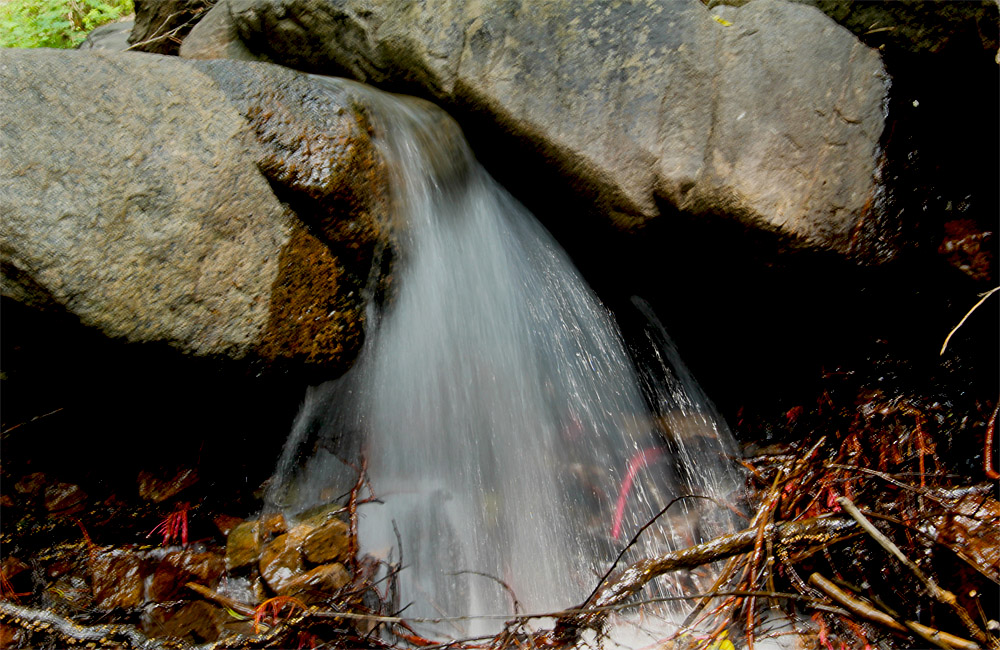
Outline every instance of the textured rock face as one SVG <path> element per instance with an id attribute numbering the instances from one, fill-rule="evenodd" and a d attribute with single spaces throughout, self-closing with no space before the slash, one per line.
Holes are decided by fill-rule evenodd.
<path id="1" fill-rule="evenodd" d="M 162 342 L 193 355 L 342 368 L 357 351 L 361 336 L 359 280 L 381 232 L 382 188 L 362 187 L 384 179 L 362 112 L 347 94 L 314 89 L 306 76 L 273 66 L 222 61 L 193 63 L 151 55 L 7 50 L 0 53 L 0 100 L 7 118 L 0 133 L 0 180 L 2 184 L 0 242 L 4 296 L 36 307 L 63 309 L 108 335 L 132 342 Z M 315 177 L 291 173 L 301 164 L 311 164 Z M 308 228 L 288 206 L 312 224 Z"/>
<path id="2" fill-rule="evenodd" d="M 488 114 L 506 133 L 536 142 L 537 148 L 623 229 L 636 228 L 659 216 L 663 203 L 691 213 L 733 216 L 752 227 L 780 233 L 794 243 L 850 254 L 853 235 L 875 190 L 878 140 L 883 128 L 884 71 L 877 54 L 816 9 L 779 0 L 757 0 L 742 8 L 721 7 L 713 13 L 696 0 L 555 3 L 525 0 L 391 2 L 387 0 L 227 0 L 238 31 L 252 52 L 295 67 L 351 76 L 363 81 L 414 90 L 450 105 Z"/>

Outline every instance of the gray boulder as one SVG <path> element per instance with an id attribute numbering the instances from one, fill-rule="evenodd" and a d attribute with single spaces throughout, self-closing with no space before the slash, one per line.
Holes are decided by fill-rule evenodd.
<path id="1" fill-rule="evenodd" d="M 131 48 L 128 40 L 135 23 L 134 20 L 124 20 L 103 25 L 91 31 L 77 49 L 99 49 L 113 51 L 125 51 Z"/>
<path id="2" fill-rule="evenodd" d="M 221 0 L 213 6 L 184 39 L 179 50 L 179 55 L 185 58 L 202 59 L 260 60 L 244 44 L 237 31 L 235 23 L 232 19 L 228 2 Z"/>
<path id="3" fill-rule="evenodd" d="M 319 86 L 306 76 L 276 66 L 226 61 L 194 62 L 148 54 L 3 49 L 0 53 L 0 102 L 6 114 L 0 134 L 0 262 L 3 296 L 37 308 L 70 312 L 84 325 L 128 342 L 163 342 L 185 353 L 285 366 L 346 367 L 358 350 L 362 332 L 360 288 L 366 280 L 373 250 L 384 235 L 385 177 L 362 109 L 348 92 Z M 302 170 L 320 164 L 329 173 L 318 180 Z"/>
<path id="4" fill-rule="evenodd" d="M 665 206 L 696 215 L 717 214 L 735 218 L 753 228 L 779 233 L 792 244 L 863 256 L 853 243 L 867 241 L 857 233 L 876 220 L 867 213 L 876 189 L 878 142 L 884 125 L 885 73 L 878 55 L 816 9 L 782 0 L 758 0 L 742 8 L 722 7 L 713 13 L 697 0 L 578 1 L 494 0 L 472 3 L 449 0 L 227 0 L 240 37 L 255 54 L 298 68 L 347 75 L 369 83 L 408 90 L 488 118 L 506 135 L 535 143 L 525 155 L 546 160 L 622 229 L 636 229 L 658 217 Z"/>

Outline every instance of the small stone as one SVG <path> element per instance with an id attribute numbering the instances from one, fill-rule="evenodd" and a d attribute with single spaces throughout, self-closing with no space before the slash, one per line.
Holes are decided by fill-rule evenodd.
<path id="1" fill-rule="evenodd" d="M 226 567 L 230 570 L 237 569 L 251 564 L 257 561 L 260 555 L 261 545 L 259 532 L 261 527 L 258 521 L 241 523 L 231 530 L 227 538 L 226 555 Z"/>
<path id="2" fill-rule="evenodd" d="M 342 564 L 336 563 L 321 565 L 288 581 L 279 593 L 290 596 L 294 595 L 303 596 L 309 602 L 321 600 L 340 589 L 351 582 L 352 576 Z"/>
<path id="3" fill-rule="evenodd" d="M 276 513 L 266 518 L 261 521 L 261 529 L 266 536 L 278 535 L 288 531 L 287 523 L 284 517 L 281 513 Z"/>
<path id="4" fill-rule="evenodd" d="M 225 569 L 225 562 L 221 556 L 211 553 L 198 553 L 190 551 L 175 551 L 167 554 L 156 568 L 150 588 L 150 597 L 158 602 L 173 599 L 185 593 L 184 585 L 189 582 L 195 582 L 214 589 Z"/>
<path id="5" fill-rule="evenodd" d="M 240 518 L 224 514 L 220 514 L 213 518 L 213 522 L 221 534 L 228 537 L 231 532 L 239 525 L 245 521 Z"/>
<path id="6" fill-rule="evenodd" d="M 305 570 L 300 549 L 301 538 L 287 533 L 272 540 L 262 551 L 259 564 L 260 574 L 272 590 L 279 594 L 285 594 L 285 586 Z"/>
<path id="7" fill-rule="evenodd" d="M 139 557 L 130 550 L 114 549 L 94 554 L 89 564 L 95 605 L 99 609 L 109 610 L 118 608 L 129 609 L 137 607 L 143 603 L 143 577 L 141 573 L 141 563 Z"/>
<path id="8" fill-rule="evenodd" d="M 306 559 L 315 564 L 325 564 L 331 562 L 343 562 L 348 559 L 349 545 L 349 526 L 339 519 L 331 519 L 320 526 L 314 529 L 305 536 L 303 544 L 303 553 Z"/>
<path id="9" fill-rule="evenodd" d="M 182 469 L 174 474 L 166 477 L 157 476 L 150 472 L 144 470 L 140 472 L 137 479 L 139 495 L 144 500 L 160 503 L 176 495 L 185 489 L 197 483 L 198 477 L 195 469 Z"/>
<path id="10" fill-rule="evenodd" d="M 204 643 L 216 641 L 222 632 L 225 616 L 222 610 L 204 601 L 196 601 L 173 607 L 163 606 L 152 608 L 148 619 L 143 626 L 145 632 L 151 636 L 162 637 L 172 637 L 194 643 Z"/>
<path id="11" fill-rule="evenodd" d="M 60 482 L 56 482 L 45 487 L 44 494 L 44 501 L 45 507 L 51 514 L 66 515 L 81 511 L 87 498 L 86 494 L 78 485 Z"/>
<path id="12" fill-rule="evenodd" d="M 14 484 L 14 489 L 19 493 L 31 496 L 38 495 L 44 488 L 48 482 L 48 478 L 43 472 L 36 472 L 24 476 Z"/>

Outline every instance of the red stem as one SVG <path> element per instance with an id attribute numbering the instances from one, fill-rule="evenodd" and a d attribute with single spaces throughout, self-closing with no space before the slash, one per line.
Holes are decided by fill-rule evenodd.
<path id="1" fill-rule="evenodd" d="M 991 418 L 987 427 L 984 444 L 984 471 L 987 477 L 992 480 L 996 480 L 1000 479 L 1000 475 L 993 466 L 993 459 L 992 459 L 996 425 L 998 417 L 998 412 L 1000 412 L 1000 400 L 993 412 Z"/>
<path id="2" fill-rule="evenodd" d="M 616 502 L 616 507 L 611 534 L 613 540 L 617 540 L 621 532 L 628 495 L 635 478 L 639 471 L 661 456 L 664 451 L 659 447 L 650 447 L 636 453 L 630 458 L 626 475 L 620 488 Z"/>

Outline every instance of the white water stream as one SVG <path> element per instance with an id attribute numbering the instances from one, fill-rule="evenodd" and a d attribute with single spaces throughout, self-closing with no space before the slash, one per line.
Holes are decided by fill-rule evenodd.
<path id="1" fill-rule="evenodd" d="M 454 121 L 431 104 L 359 88 L 369 95 L 376 135 L 392 171 L 396 250 L 391 296 L 381 313 L 370 318 L 367 342 L 355 367 L 341 379 L 310 390 L 279 465 L 271 499 L 291 514 L 342 496 L 354 482 L 360 453 L 367 459 L 370 484 L 383 503 L 362 506 L 360 540 L 367 553 L 400 556 L 395 528 L 402 543 L 401 599 L 411 617 L 505 615 L 513 612 L 511 589 L 524 612 L 552 611 L 580 604 L 629 538 L 675 496 L 694 493 L 726 501 L 739 483 L 726 454 L 733 452 L 732 438 L 681 365 L 655 317 L 650 317 L 647 340 L 638 345 L 645 359 L 637 372 L 615 323 L 548 232 L 478 165 Z M 713 536 L 730 529 L 728 511 L 712 502 L 688 500 L 676 505 L 643 535 L 635 551 L 640 556 Z M 457 636 L 497 628 L 500 620 L 458 623 L 449 632 Z"/>

